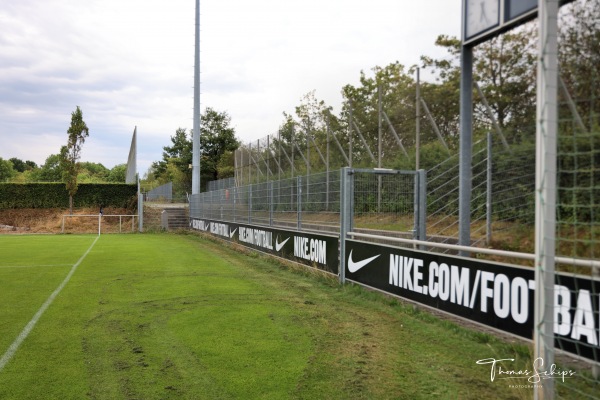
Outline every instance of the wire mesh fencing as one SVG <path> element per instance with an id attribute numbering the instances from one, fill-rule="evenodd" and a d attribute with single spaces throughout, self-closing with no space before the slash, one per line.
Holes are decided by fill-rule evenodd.
<path id="1" fill-rule="evenodd" d="M 557 258 L 556 268 L 558 272 L 555 287 L 555 334 L 560 334 L 562 339 L 558 347 L 562 349 L 575 349 L 575 353 L 596 361 L 591 371 L 583 372 L 578 378 L 590 384 L 597 383 L 600 377 L 600 191 L 600 82 L 597 71 L 589 76 L 590 84 L 582 86 L 580 82 L 572 82 L 570 88 L 560 79 L 562 94 L 559 98 L 556 177 L 556 223 L 555 246 Z M 584 398 L 600 398 L 598 394 L 583 393 L 575 380 L 558 381 L 559 390 Z M 580 278 L 589 279 L 590 285 L 583 283 L 576 285 L 574 289 L 568 290 L 568 282 L 579 282 Z M 573 314 L 565 311 L 568 305 L 576 305 L 577 311 Z M 584 340 L 584 345 L 575 342 Z"/>
<path id="2" fill-rule="evenodd" d="M 241 222 L 260 225 L 285 227 L 295 229 L 335 232 L 339 232 L 339 205 L 340 193 L 339 182 L 340 171 L 333 171 L 328 173 L 320 173 L 307 176 L 300 176 L 274 181 L 263 182 L 207 192 L 192 196 L 190 203 L 190 217 L 195 218 L 202 218 L 233 222 Z"/>

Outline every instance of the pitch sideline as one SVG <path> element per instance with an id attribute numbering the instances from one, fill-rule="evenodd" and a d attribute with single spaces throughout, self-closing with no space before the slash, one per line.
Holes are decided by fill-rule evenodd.
<path id="1" fill-rule="evenodd" d="M 47 308 L 48 308 L 55 298 L 69 281 L 76 270 L 92 249 L 100 237 L 98 235 L 87 250 L 73 266 L 63 281 L 48 298 L 21 332 L 0 359 L 0 373 L 5 366 L 12 358 L 21 344 L 27 337 Z"/>

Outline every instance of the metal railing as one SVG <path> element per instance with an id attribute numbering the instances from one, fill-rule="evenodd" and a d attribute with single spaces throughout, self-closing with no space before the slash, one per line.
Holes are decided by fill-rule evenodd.
<path id="1" fill-rule="evenodd" d="M 102 222 L 103 218 L 119 218 L 119 228 L 118 233 L 123 233 L 123 218 L 131 218 L 131 232 L 135 232 L 135 219 L 140 216 L 131 214 L 133 215 L 116 214 L 112 215 L 100 214 L 70 214 L 62 216 L 61 225 L 61 233 L 65 233 L 65 222 L 67 218 L 97 218 L 98 234 L 102 234 Z"/>

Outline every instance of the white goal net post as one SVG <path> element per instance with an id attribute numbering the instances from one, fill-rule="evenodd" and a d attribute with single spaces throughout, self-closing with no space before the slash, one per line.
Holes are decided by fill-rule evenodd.
<path id="1" fill-rule="evenodd" d="M 98 233 L 98 235 L 105 233 L 113 233 L 136 232 L 136 220 L 139 216 L 135 214 L 128 215 L 124 214 L 75 214 L 71 215 L 63 215 L 61 223 L 61 233 Z"/>

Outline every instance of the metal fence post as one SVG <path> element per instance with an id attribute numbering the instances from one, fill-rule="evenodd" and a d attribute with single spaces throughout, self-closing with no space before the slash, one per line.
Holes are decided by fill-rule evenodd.
<path id="1" fill-rule="evenodd" d="M 420 169 L 417 171 L 418 189 L 418 198 L 419 200 L 417 205 L 418 209 L 418 219 L 419 223 L 417 237 L 418 240 L 425 241 L 427 240 L 426 235 L 426 211 L 427 207 L 426 186 L 426 172 L 424 169 Z"/>
<path id="2" fill-rule="evenodd" d="M 297 229 L 300 230 L 302 229 L 302 176 L 298 176 L 297 179 Z"/>
<path id="3" fill-rule="evenodd" d="M 235 186 L 231 189 L 233 189 L 233 194 L 232 192 L 233 197 L 232 201 L 233 207 L 233 222 L 236 222 L 236 212 L 237 190 L 237 186 Z"/>
<path id="4" fill-rule="evenodd" d="M 144 203 L 143 194 L 139 192 L 138 193 L 138 228 L 139 232 L 143 232 L 143 217 Z"/>
<path id="5" fill-rule="evenodd" d="M 539 25 L 539 46 L 537 86 L 536 147 L 535 248 L 535 279 L 536 283 L 534 313 L 534 357 L 543 359 L 544 367 L 554 364 L 554 301 L 556 233 L 556 174 L 558 117 L 557 112 L 558 62 L 558 0 L 541 0 L 538 5 Z M 550 399 L 554 397 L 554 379 L 548 379 L 543 386 L 534 388 L 534 399 Z"/>
<path id="6" fill-rule="evenodd" d="M 274 199 L 273 190 L 273 181 L 269 181 L 268 183 L 269 193 L 269 226 L 273 226 L 273 207 L 274 207 L 273 203 Z"/>
<path id="7" fill-rule="evenodd" d="M 461 53 L 460 114 L 460 142 L 459 165 L 459 244 L 463 246 L 471 246 L 471 232 L 470 228 L 471 220 L 472 163 L 472 120 L 473 116 L 472 108 L 473 70 L 473 48 L 466 46 L 461 46 Z M 459 255 L 469 257 L 471 253 L 464 251 L 460 251 Z"/>
<path id="8" fill-rule="evenodd" d="M 252 212 L 252 184 L 249 184 L 248 187 L 248 222 L 250 225 L 252 218 L 251 216 Z"/>
<path id="9" fill-rule="evenodd" d="M 488 131 L 487 138 L 487 171 L 486 194 L 486 244 L 489 245 L 492 239 L 492 133 Z"/>
<path id="10" fill-rule="evenodd" d="M 345 256 L 347 235 L 352 229 L 353 222 L 352 221 L 353 214 L 352 209 L 353 187 L 352 182 L 353 180 L 352 171 L 349 167 L 345 167 L 340 170 L 340 233 L 339 280 L 342 285 L 345 281 L 345 275 L 346 261 Z"/>
<path id="11" fill-rule="evenodd" d="M 225 203 L 224 194 L 225 190 L 224 189 L 220 189 L 217 193 L 219 204 L 220 216 L 220 220 L 223 221 L 224 219 L 224 213 Z"/>

